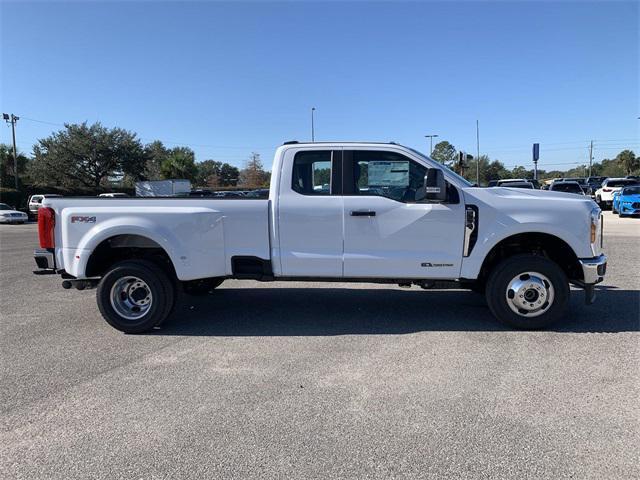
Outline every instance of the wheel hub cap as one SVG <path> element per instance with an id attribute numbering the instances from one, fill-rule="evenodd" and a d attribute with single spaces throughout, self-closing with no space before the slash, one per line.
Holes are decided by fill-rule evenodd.
<path id="1" fill-rule="evenodd" d="M 506 297 L 507 303 L 512 311 L 522 316 L 533 317 L 540 315 L 547 311 L 554 301 L 554 290 L 552 284 L 546 276 L 538 272 L 526 272 L 520 274 L 512 279 L 507 286 Z"/>
<path id="2" fill-rule="evenodd" d="M 149 287 L 145 281 L 137 277 L 131 276 L 126 276 L 117 280 L 112 287 L 110 294 L 110 301 L 113 308 L 118 315 L 127 320 L 138 320 L 147 314 L 153 302 L 153 296 Z"/>

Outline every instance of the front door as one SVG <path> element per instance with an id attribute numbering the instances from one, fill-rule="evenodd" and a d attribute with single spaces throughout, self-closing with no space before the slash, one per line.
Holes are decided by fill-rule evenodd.
<path id="1" fill-rule="evenodd" d="M 448 203 L 426 203 L 420 198 L 427 167 L 399 153 L 382 150 L 353 150 L 343 152 L 344 232 L 344 277 L 385 278 L 457 278 L 460 272 L 463 249 L 464 227 L 464 206 L 456 188 L 449 184 L 450 197 Z"/>

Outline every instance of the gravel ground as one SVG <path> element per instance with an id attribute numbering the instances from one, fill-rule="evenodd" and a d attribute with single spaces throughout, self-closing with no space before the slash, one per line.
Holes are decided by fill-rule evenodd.
<path id="1" fill-rule="evenodd" d="M 606 250 L 610 258 L 608 274 L 594 306 L 585 306 L 582 293 L 574 290 L 567 318 L 549 332 L 513 332 L 494 322 L 481 296 L 467 291 L 428 291 L 381 285 L 227 282 L 209 298 L 182 298 L 173 317 L 163 328 L 148 335 L 126 336 L 107 326 L 98 313 L 93 292 L 63 291 L 58 277 L 31 275 L 37 227 L 0 225 L 0 428 L 0 468 L 2 478 L 334 478 L 570 478 L 623 479 L 640 477 L 640 275 L 640 219 L 618 219 L 607 213 L 605 222 Z"/>

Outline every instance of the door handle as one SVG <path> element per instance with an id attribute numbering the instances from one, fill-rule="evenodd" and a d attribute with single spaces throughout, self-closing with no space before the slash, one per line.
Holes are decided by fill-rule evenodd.
<path id="1" fill-rule="evenodd" d="M 350 214 L 352 216 L 362 217 L 367 216 L 369 217 L 376 216 L 376 212 L 374 211 L 351 211 Z"/>

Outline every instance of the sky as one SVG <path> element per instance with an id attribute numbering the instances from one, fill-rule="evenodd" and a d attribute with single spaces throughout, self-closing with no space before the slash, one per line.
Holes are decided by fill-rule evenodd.
<path id="1" fill-rule="evenodd" d="M 99 121 L 106 126 L 133 130 L 145 143 L 158 139 L 170 146 L 189 145 L 199 161 L 211 158 L 241 167 L 251 152 L 258 152 L 269 169 L 274 149 L 285 141 L 311 139 L 311 107 L 315 107 L 315 140 L 395 141 L 428 152 L 427 134 L 436 134 L 466 152 L 476 152 L 476 124 L 479 120 L 480 152 L 511 166 L 531 166 L 532 142 L 540 142 L 540 169 L 566 169 L 588 161 L 588 143 L 594 139 L 594 160 L 613 157 L 625 147 L 640 151 L 639 54 L 639 2 L 284 2 L 37 2 L 0 0 L 1 44 L 0 104 L 2 111 L 20 116 L 16 129 L 18 149 L 28 154 L 35 142 L 70 123 Z M 10 143 L 10 129 L 2 124 L 0 142 Z"/>

